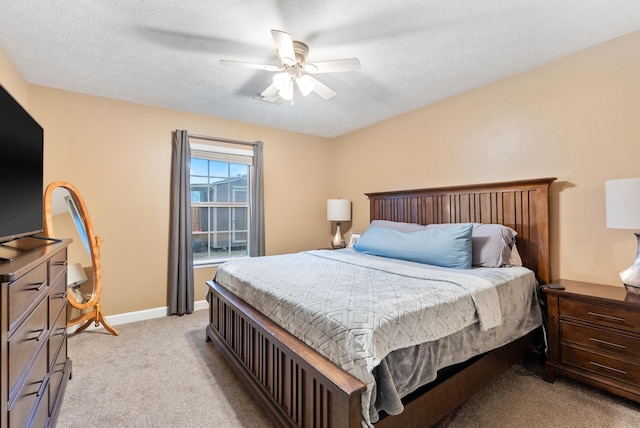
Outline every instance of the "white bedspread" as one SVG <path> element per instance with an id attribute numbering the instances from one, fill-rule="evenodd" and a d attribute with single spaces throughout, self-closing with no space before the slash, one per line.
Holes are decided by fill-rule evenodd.
<path id="1" fill-rule="evenodd" d="M 479 321 L 480 330 L 485 331 L 500 325 L 503 319 L 495 283 L 481 270 L 463 271 L 395 261 L 379 257 L 362 255 L 351 250 L 334 251 L 321 250 L 294 254 L 234 260 L 220 265 L 215 280 L 277 323 L 298 338 L 367 384 L 362 398 L 363 414 L 366 424 L 370 424 L 369 411 L 371 393 L 375 382 L 372 371 L 392 351 L 435 340 L 450 335 Z M 523 268 L 501 270 L 501 275 L 522 275 L 523 271 L 533 273 Z"/>

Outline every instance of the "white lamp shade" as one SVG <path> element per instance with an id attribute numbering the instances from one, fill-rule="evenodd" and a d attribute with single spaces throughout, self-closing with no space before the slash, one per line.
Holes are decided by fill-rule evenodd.
<path id="1" fill-rule="evenodd" d="M 327 202 L 327 220 L 332 221 L 351 221 L 351 201 L 344 199 L 328 199 Z"/>
<path id="2" fill-rule="evenodd" d="M 640 178 L 629 178 L 625 179 L 610 180 L 605 182 L 606 198 L 606 224 L 608 228 L 631 229 L 640 230 Z"/>
<path id="3" fill-rule="evenodd" d="M 287 87 L 291 81 L 291 75 L 287 72 L 282 72 L 274 75 L 272 81 L 273 79 L 273 82 L 279 90 L 281 90 Z"/>
<path id="4" fill-rule="evenodd" d="M 88 278 L 84 270 L 84 269 L 80 263 L 74 263 L 68 265 L 67 270 L 67 287 L 74 287 L 79 285 L 85 282 Z"/>
<path id="5" fill-rule="evenodd" d="M 279 91 L 279 95 L 285 100 L 291 100 L 293 97 L 293 81 L 291 81 L 288 85 Z"/>
<path id="6" fill-rule="evenodd" d="M 283 99 L 287 100 L 291 100 L 293 97 L 293 81 L 291 75 L 287 72 L 282 72 L 274 75 L 273 82 L 279 90 L 279 94 Z"/>
<path id="7" fill-rule="evenodd" d="M 307 96 L 313 89 L 315 85 L 314 86 L 314 81 L 312 77 L 309 75 L 302 75 L 296 79 L 296 83 L 299 89 L 303 96 Z"/>

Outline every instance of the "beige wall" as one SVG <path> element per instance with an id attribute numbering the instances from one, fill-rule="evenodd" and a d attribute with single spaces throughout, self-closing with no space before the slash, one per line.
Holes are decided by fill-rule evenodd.
<path id="1" fill-rule="evenodd" d="M 276 254 L 325 246 L 331 236 L 325 216 L 325 200 L 329 197 L 350 198 L 354 203 L 354 222 L 344 230 L 363 231 L 368 221 L 368 204 L 363 192 L 554 176 L 560 178 L 551 191 L 552 275 L 618 284 L 617 272 L 632 264 L 637 244 L 631 231 L 605 229 L 604 180 L 639 175 L 640 133 L 640 56 L 640 33 L 635 33 L 502 81 L 405 114 L 330 141 L 323 139 L 213 118 L 110 100 L 27 84 L 0 51 L 0 81 L 45 128 L 45 181 L 66 180 L 78 186 L 90 211 L 96 233 L 102 236 L 103 303 L 107 315 L 165 306 L 168 240 L 169 182 L 172 130 L 185 128 L 194 133 L 251 141 L 264 140 L 267 253 Z M 211 277 L 213 269 L 196 269 L 196 300 L 205 294 L 203 282 Z M 330 172 L 331 158 L 340 161 Z"/>
<path id="2" fill-rule="evenodd" d="M 264 144 L 265 186 L 266 249 L 268 254 L 292 252 L 318 247 L 330 239 L 325 214 L 325 201 L 329 196 L 329 143 L 326 139 L 197 115 L 112 100 L 27 84 L 4 55 L 0 50 L 0 81 L 45 129 L 45 184 L 54 181 L 68 181 L 78 188 L 86 202 L 96 234 L 103 238 L 101 265 L 103 280 L 103 307 L 107 315 L 166 306 L 166 289 L 169 216 L 170 166 L 173 129 L 186 129 L 193 133 L 249 141 L 263 140 Z M 214 269 L 196 269 L 196 300 L 204 299 L 205 291 L 204 281 L 212 278 Z"/>
<path id="3" fill-rule="evenodd" d="M 0 83 L 23 107 L 28 108 L 28 92 L 29 86 L 13 65 L 2 49 L 0 49 Z"/>
<path id="4" fill-rule="evenodd" d="M 61 180 L 73 183 L 81 192 L 89 209 L 95 232 L 103 238 L 101 263 L 103 282 L 103 305 L 107 315 L 163 306 L 167 304 L 166 298 L 171 150 L 173 129 L 186 129 L 193 133 L 250 141 L 264 140 L 266 242 L 269 255 L 317 247 L 326 236 L 317 225 L 323 222 L 323 204 L 328 195 L 328 172 L 326 167 L 330 144 L 324 139 L 238 123 L 36 86 L 30 89 L 30 111 L 45 129 L 45 182 Z M 214 269 L 197 269 L 196 300 L 204 299 L 205 291 L 204 280 L 212 277 Z"/>
<path id="5" fill-rule="evenodd" d="M 552 274 L 555 278 L 562 277 L 621 285 L 617 272 L 631 265 L 636 255 L 636 240 L 632 231 L 607 229 L 605 225 L 604 182 L 609 179 L 640 176 L 640 54 L 640 31 L 513 77 L 405 114 L 336 139 L 332 144 L 340 160 L 331 176 L 332 187 L 354 201 L 353 231 L 362 231 L 368 222 L 368 204 L 364 192 L 545 177 L 559 177 L 551 190 L 551 214 Z"/>

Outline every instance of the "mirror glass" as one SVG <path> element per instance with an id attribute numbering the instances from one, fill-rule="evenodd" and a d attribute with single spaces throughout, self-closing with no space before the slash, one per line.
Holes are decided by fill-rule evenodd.
<path id="1" fill-rule="evenodd" d="M 69 190 L 64 187 L 57 187 L 52 191 L 51 202 L 51 220 L 55 237 L 71 238 L 73 241 L 68 248 L 68 263 L 67 282 L 69 298 L 80 304 L 88 303 L 95 295 L 94 278 L 94 272 L 87 230 L 77 208 L 77 204 Z"/>
<path id="2" fill-rule="evenodd" d="M 86 206 L 82 197 L 76 188 L 68 182 L 53 182 L 46 188 L 44 199 L 45 222 L 44 229 L 45 235 L 52 238 L 72 238 L 72 243 L 68 246 L 67 283 L 67 297 L 69 304 L 68 319 L 67 326 L 84 323 L 77 328 L 76 332 L 82 331 L 94 322 L 97 328 L 101 323 L 107 331 L 115 335 L 119 335 L 117 331 L 106 322 L 100 303 L 101 285 L 100 254 L 101 239 L 94 235 L 93 229 Z"/>

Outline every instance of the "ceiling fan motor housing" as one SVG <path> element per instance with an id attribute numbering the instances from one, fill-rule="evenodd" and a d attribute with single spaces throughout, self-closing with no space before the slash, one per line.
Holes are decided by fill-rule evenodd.
<path id="1" fill-rule="evenodd" d="M 297 64 L 301 70 L 304 66 L 309 53 L 309 49 L 306 44 L 298 41 L 293 41 L 293 47 Z"/>

